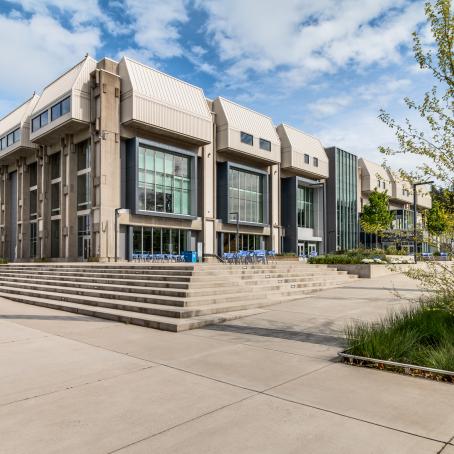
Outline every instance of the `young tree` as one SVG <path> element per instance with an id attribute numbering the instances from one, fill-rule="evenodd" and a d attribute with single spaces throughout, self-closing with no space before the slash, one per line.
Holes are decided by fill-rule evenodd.
<path id="1" fill-rule="evenodd" d="M 434 78 L 434 84 L 431 90 L 424 94 L 422 102 L 418 102 L 406 97 L 405 103 L 410 111 L 417 112 L 427 126 L 428 134 L 417 129 L 408 118 L 401 125 L 387 113 L 381 109 L 379 117 L 384 123 L 394 130 L 398 143 L 398 149 L 381 147 L 380 151 L 388 156 L 403 154 L 410 154 L 418 158 L 422 157 L 424 162 L 415 174 L 410 174 L 402 169 L 400 173 L 408 179 L 437 179 L 446 187 L 450 188 L 454 187 L 454 55 L 453 51 L 454 39 L 454 24 L 453 5 L 451 0 L 437 0 L 425 3 L 425 13 L 436 45 L 426 51 L 420 37 L 417 32 L 413 32 L 414 50 L 415 58 L 421 69 L 429 70 Z"/>
<path id="2" fill-rule="evenodd" d="M 441 205 L 438 201 L 433 201 L 432 208 L 427 211 L 426 217 L 426 221 L 427 229 L 430 234 L 434 236 L 439 236 L 448 231 L 449 221 L 448 216 Z"/>
<path id="3" fill-rule="evenodd" d="M 375 189 L 369 196 L 368 204 L 363 207 L 363 211 L 360 222 L 363 231 L 367 233 L 372 233 L 376 235 L 376 248 L 378 243 L 378 236 L 390 227 L 393 219 L 393 215 L 389 210 L 389 197 L 386 192 L 379 192 Z"/>
<path id="4" fill-rule="evenodd" d="M 454 19 L 452 0 L 433 0 L 425 3 L 425 12 L 435 44 L 426 52 L 418 32 L 413 32 L 414 50 L 415 58 L 421 68 L 432 72 L 434 84 L 431 90 L 425 93 L 421 103 L 406 97 L 405 102 L 410 111 L 418 113 L 425 123 L 428 135 L 414 127 L 408 118 L 403 125 L 399 124 L 385 111 L 381 110 L 379 117 L 384 123 L 394 130 L 398 143 L 398 149 L 381 147 L 380 151 L 386 155 L 407 154 L 413 155 L 420 163 L 422 158 L 423 163 L 413 175 L 401 169 L 401 175 L 409 179 L 437 179 L 444 188 L 452 190 L 454 186 Z M 442 296 L 446 310 L 454 311 L 454 266 L 437 262 L 429 262 L 425 268 L 411 268 L 404 274 L 419 281 L 424 288 L 435 291 L 435 295 Z"/>

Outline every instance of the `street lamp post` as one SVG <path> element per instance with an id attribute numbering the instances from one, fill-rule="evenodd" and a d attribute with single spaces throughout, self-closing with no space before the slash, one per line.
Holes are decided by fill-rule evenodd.
<path id="1" fill-rule="evenodd" d="M 114 250 L 115 250 L 114 254 L 115 256 L 114 261 L 117 262 L 118 260 L 118 216 L 121 214 L 129 213 L 129 209 L 116 208 L 115 211 L 115 222 L 114 231 L 115 229 L 114 236 Z"/>
<path id="2" fill-rule="evenodd" d="M 236 217 L 236 251 L 238 254 L 239 250 L 239 212 L 231 212 L 230 215 L 235 215 Z"/>
<path id="3" fill-rule="evenodd" d="M 413 231 L 414 239 L 413 237 L 414 257 L 414 262 L 417 263 L 417 192 L 416 190 L 417 186 L 432 184 L 435 182 L 431 181 L 426 181 L 428 182 L 424 182 L 414 183 L 412 184 L 413 188 Z"/>

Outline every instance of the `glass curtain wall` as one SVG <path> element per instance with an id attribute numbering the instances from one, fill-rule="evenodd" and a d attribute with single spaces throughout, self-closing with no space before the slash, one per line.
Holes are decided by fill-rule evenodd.
<path id="1" fill-rule="evenodd" d="M 358 230 L 357 207 L 357 157 L 343 150 L 336 149 L 336 179 L 337 213 L 337 250 L 346 250 L 358 247 Z"/>
<path id="2" fill-rule="evenodd" d="M 263 175 L 256 174 L 246 171 L 230 167 L 229 170 L 229 220 L 234 223 L 237 219 L 237 215 L 231 213 L 239 213 L 239 218 L 240 222 L 247 222 L 260 224 L 264 222 L 263 207 Z"/>
<path id="3" fill-rule="evenodd" d="M 142 146 L 139 147 L 138 164 L 138 209 L 142 211 L 159 212 L 187 215 L 191 215 L 191 157 L 161 151 Z"/>
<path id="4" fill-rule="evenodd" d="M 314 189 L 302 186 L 297 188 L 297 221 L 298 227 L 307 228 L 314 228 Z"/>
<path id="5" fill-rule="evenodd" d="M 263 249 L 261 248 L 264 243 L 263 235 L 246 234 L 239 234 L 239 250 L 247 251 L 251 251 Z M 237 251 L 236 246 L 236 237 L 237 237 L 235 233 L 223 233 L 224 240 L 223 245 L 223 253 L 235 252 Z"/>
<path id="6" fill-rule="evenodd" d="M 133 227 L 133 253 L 136 254 L 181 254 L 187 250 L 187 239 L 188 231 L 180 229 L 173 229 L 149 227 Z"/>

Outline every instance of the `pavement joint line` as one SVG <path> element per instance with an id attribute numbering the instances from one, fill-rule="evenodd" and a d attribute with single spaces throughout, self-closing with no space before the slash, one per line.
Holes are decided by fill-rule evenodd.
<path id="1" fill-rule="evenodd" d="M 353 420 L 380 427 L 420 438 L 444 444 L 449 444 L 445 440 L 441 440 L 434 438 L 418 434 L 408 431 L 372 421 L 353 416 L 332 410 L 326 408 L 320 407 L 306 403 L 295 401 L 291 399 L 278 396 L 272 394 L 268 394 L 268 392 L 263 392 L 262 394 L 279 399 L 280 400 L 314 409 L 317 410 L 328 413 L 347 418 Z"/>
<path id="2" fill-rule="evenodd" d="M 446 447 L 447 448 L 449 446 L 454 446 L 451 444 L 454 440 L 454 436 L 446 443 L 442 447 L 436 454 L 442 454 Z"/>
<path id="3" fill-rule="evenodd" d="M 74 389 L 77 389 L 83 387 L 117 378 L 122 376 L 129 375 L 135 373 L 142 372 L 157 366 L 150 365 L 148 366 L 133 370 L 110 376 L 86 382 L 64 387 L 64 388 L 43 393 L 21 399 L 0 404 L 0 408 L 5 407 L 19 403 L 38 398 L 47 397 L 47 396 L 63 392 Z"/>
<path id="4" fill-rule="evenodd" d="M 270 397 L 266 392 L 272 389 L 286 384 L 294 380 L 301 378 L 310 374 L 316 372 L 333 365 L 334 364 L 329 364 L 315 370 L 307 372 L 295 378 L 285 381 L 281 383 L 265 389 L 266 390 L 258 391 L 241 387 L 242 388 L 251 391 L 253 394 L 237 401 L 225 405 L 180 423 L 162 430 L 158 432 L 142 438 L 120 447 L 112 451 L 110 451 L 106 454 L 113 454 L 137 444 L 155 437 L 164 433 L 170 431 L 179 427 L 187 424 L 224 409 L 235 405 L 258 396 L 259 395 L 263 395 Z M 231 386 L 240 387 L 237 385 L 233 385 Z"/>
<path id="5" fill-rule="evenodd" d="M 319 356 L 315 356 L 301 353 L 289 352 L 284 350 L 267 347 L 259 346 L 245 342 L 237 342 L 224 339 L 214 338 L 207 338 L 206 336 L 185 332 L 184 335 L 190 335 L 198 338 L 205 339 L 211 339 L 217 341 L 235 345 L 239 345 L 261 349 L 275 352 L 288 354 L 290 355 L 301 356 L 307 358 L 324 360 L 331 361 L 326 359 Z M 287 340 L 299 342 L 306 344 L 317 345 L 323 345 L 321 344 L 317 344 L 309 342 L 298 341 L 290 339 L 281 339 L 283 340 Z M 244 333 L 248 335 L 254 336 L 254 334 Z M 338 351 L 342 351 L 339 348 Z"/>

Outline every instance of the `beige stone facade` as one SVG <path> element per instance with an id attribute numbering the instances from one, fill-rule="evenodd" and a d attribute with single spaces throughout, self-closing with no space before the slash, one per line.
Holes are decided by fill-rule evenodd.
<path id="1" fill-rule="evenodd" d="M 139 255 L 164 254 L 180 255 L 185 251 L 198 251 L 207 261 L 237 248 L 247 250 L 265 249 L 280 252 L 324 251 L 326 224 L 325 183 L 329 177 L 328 159 L 323 147 L 317 139 L 287 125 L 274 126 L 272 118 L 222 98 L 208 100 L 201 89 L 128 58 L 118 62 L 107 59 L 97 61 L 87 56 L 73 67 L 0 121 L 0 257 L 21 261 L 45 259 L 62 260 L 96 260 L 133 259 Z M 372 185 L 374 181 L 365 179 L 363 183 Z"/>

